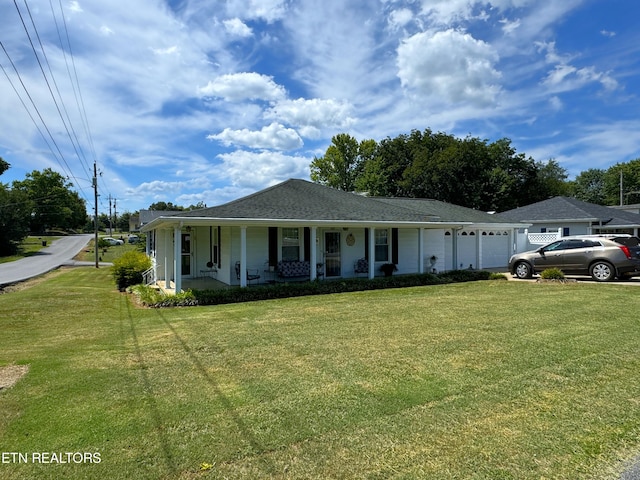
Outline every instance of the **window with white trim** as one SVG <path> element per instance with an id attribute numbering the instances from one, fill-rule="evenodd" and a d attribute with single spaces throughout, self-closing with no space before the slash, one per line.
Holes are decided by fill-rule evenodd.
<path id="1" fill-rule="evenodd" d="M 296 261 L 300 259 L 300 237 L 298 228 L 282 228 L 282 261 Z"/>
<path id="2" fill-rule="evenodd" d="M 389 235 L 387 229 L 383 229 L 379 230 L 375 230 L 375 261 L 377 262 L 388 261 L 389 257 Z"/>

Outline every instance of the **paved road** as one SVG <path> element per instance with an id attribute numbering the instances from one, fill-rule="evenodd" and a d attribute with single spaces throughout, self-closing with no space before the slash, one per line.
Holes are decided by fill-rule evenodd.
<path id="1" fill-rule="evenodd" d="M 45 273 L 63 265 L 77 265 L 85 262 L 74 262 L 73 257 L 81 251 L 94 236 L 91 234 L 83 234 L 63 237 L 51 243 L 51 245 L 41 250 L 35 255 L 12 262 L 0 264 L 0 287 L 4 285 L 14 284 Z"/>

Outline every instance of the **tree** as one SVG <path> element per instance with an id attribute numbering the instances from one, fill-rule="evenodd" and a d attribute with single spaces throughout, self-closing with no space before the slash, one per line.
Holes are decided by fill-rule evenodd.
<path id="1" fill-rule="evenodd" d="M 640 203 L 640 194 L 636 193 L 640 191 L 640 159 L 636 159 L 625 163 L 618 163 L 607 169 L 604 175 L 604 183 L 605 205 L 619 205 L 621 202 L 620 193 L 621 195 L 621 184 L 620 179 L 622 175 L 622 204 Z"/>
<path id="2" fill-rule="evenodd" d="M 605 170 L 592 168 L 578 174 L 573 182 L 569 182 L 570 194 L 577 199 L 587 202 L 600 205 L 605 205 L 605 192 L 604 188 L 605 184 L 604 180 Z"/>
<path id="3" fill-rule="evenodd" d="M 76 192 L 72 190 L 73 184 L 69 182 L 60 174 L 48 168 L 42 172 L 34 171 L 26 175 L 26 180 L 13 182 L 13 189 L 23 192 L 32 202 L 30 226 L 32 232 L 44 233 L 47 229 L 58 228 L 65 230 L 80 229 L 85 225 L 87 215 L 85 203 Z"/>
<path id="4" fill-rule="evenodd" d="M 0 256 L 8 256 L 16 253 L 20 242 L 29 234 L 29 224 L 31 208 L 31 202 L 25 193 L 14 189 L 9 189 L 7 185 L 0 183 Z M 6 171 L 10 165 L 0 157 L 0 175 Z"/>
<path id="5" fill-rule="evenodd" d="M 156 202 L 152 204 L 149 206 L 149 210 L 158 211 L 181 211 L 185 210 L 184 207 L 175 205 L 170 202 L 164 202 L 160 201 L 162 202 Z"/>
<path id="6" fill-rule="evenodd" d="M 538 194 L 538 201 L 557 196 L 564 196 L 570 193 L 570 188 L 566 180 L 568 176 L 566 170 L 554 159 L 550 159 L 546 162 L 536 162 L 537 172 Z"/>
<path id="7" fill-rule="evenodd" d="M 372 158 L 375 141 L 371 140 L 366 140 L 360 143 L 353 137 L 347 134 L 338 134 L 332 138 L 332 143 L 328 148 L 323 157 L 314 157 L 310 166 L 311 172 L 310 177 L 315 182 L 350 192 L 356 190 L 356 181 L 361 172 L 363 160 Z"/>
<path id="8" fill-rule="evenodd" d="M 5 161 L 0 157 L 0 175 L 1 175 L 10 168 L 10 164 Z"/>
<path id="9" fill-rule="evenodd" d="M 361 172 L 356 182 L 358 191 L 368 192 L 370 196 L 393 196 L 400 197 L 409 196 L 403 189 L 403 176 L 406 169 L 411 163 L 413 156 L 408 141 L 408 135 L 401 135 L 393 139 L 388 137 L 377 144 L 375 150 L 360 167 Z"/>

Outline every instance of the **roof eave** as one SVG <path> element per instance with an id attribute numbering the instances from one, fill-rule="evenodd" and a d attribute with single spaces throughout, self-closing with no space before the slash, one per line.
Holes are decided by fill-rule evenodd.
<path id="1" fill-rule="evenodd" d="M 300 219 L 256 218 L 226 218 L 204 217 L 159 217 L 140 228 L 144 232 L 162 228 L 174 228 L 178 226 L 209 226 L 213 224 L 221 226 L 272 226 L 276 224 L 282 225 L 301 226 L 336 227 L 342 228 L 349 227 L 379 227 L 418 228 L 422 227 L 443 228 L 462 228 L 466 227 L 489 228 L 522 228 L 530 225 L 520 222 L 514 223 L 510 222 L 498 223 L 479 223 L 468 221 L 398 221 L 376 220 L 344 220 L 330 219 L 326 220 Z"/>

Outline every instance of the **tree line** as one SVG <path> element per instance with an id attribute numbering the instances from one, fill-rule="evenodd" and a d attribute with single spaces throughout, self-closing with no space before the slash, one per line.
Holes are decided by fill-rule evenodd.
<path id="1" fill-rule="evenodd" d="M 623 200 L 625 204 L 640 202 L 640 159 L 613 166 L 607 169 L 590 169 L 581 173 L 574 180 L 568 181 L 568 172 L 553 159 L 542 162 L 517 152 L 507 137 L 493 142 L 475 137 L 458 138 L 452 135 L 427 129 L 377 141 L 370 139 L 360 141 L 348 134 L 342 133 L 334 136 L 324 155 L 313 159 L 310 165 L 312 181 L 343 190 L 359 192 L 374 196 L 429 198 L 480 210 L 501 212 L 556 196 L 567 196 L 602 205 L 616 205 L 620 203 L 620 178 L 623 177 Z"/>

